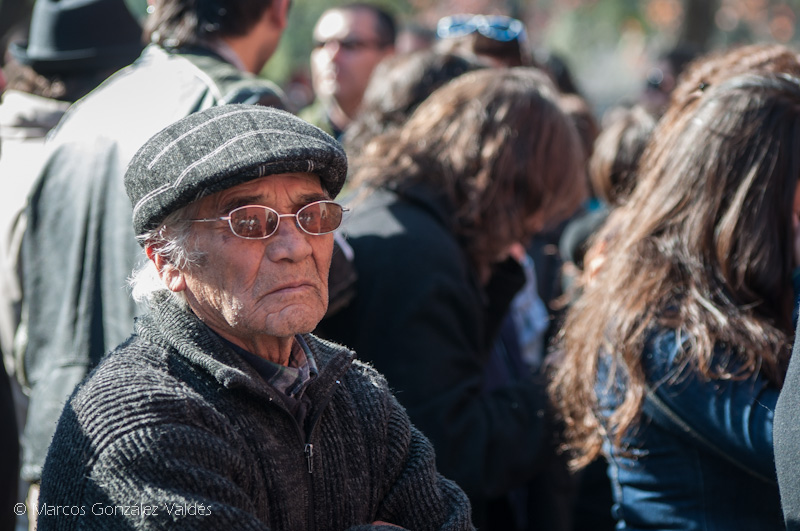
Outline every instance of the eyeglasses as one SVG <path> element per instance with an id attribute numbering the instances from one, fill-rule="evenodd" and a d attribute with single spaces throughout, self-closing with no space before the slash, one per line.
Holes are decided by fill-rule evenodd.
<path id="1" fill-rule="evenodd" d="M 314 235 L 323 235 L 335 231 L 341 224 L 344 212 L 349 210 L 332 201 L 324 200 L 311 203 L 301 208 L 294 214 L 280 214 L 275 210 L 269 207 L 257 205 L 247 205 L 233 209 L 228 216 L 204 219 L 193 219 L 188 221 L 199 222 L 228 221 L 231 230 L 236 236 L 246 239 L 264 239 L 270 237 L 277 231 L 281 218 L 294 218 L 296 226 L 307 234 Z"/>
<path id="2" fill-rule="evenodd" d="M 337 44 L 340 49 L 344 51 L 351 52 L 360 51 L 372 48 L 386 48 L 387 44 L 380 41 L 375 41 L 355 39 L 346 39 L 342 40 L 336 39 L 332 39 L 324 41 L 319 41 L 315 40 L 313 43 L 313 49 L 318 50 L 324 48 L 329 44 Z"/>
<path id="3" fill-rule="evenodd" d="M 515 40 L 522 42 L 526 41 L 526 33 L 524 25 L 521 21 L 510 17 L 498 15 L 485 15 L 459 14 L 444 17 L 437 23 L 437 34 L 439 38 L 450 38 L 463 36 L 476 32 L 495 41 L 508 42 Z"/>

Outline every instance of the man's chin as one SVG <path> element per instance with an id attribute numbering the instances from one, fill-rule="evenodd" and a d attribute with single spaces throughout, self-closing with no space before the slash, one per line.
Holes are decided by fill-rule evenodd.
<path id="1" fill-rule="evenodd" d="M 266 320 L 265 327 L 268 334 L 280 337 L 291 336 L 298 334 L 309 333 L 314 330 L 322 319 L 327 309 L 325 305 L 316 305 L 313 307 L 306 305 L 300 305 L 294 304 L 288 306 L 276 313 L 269 315 Z"/>

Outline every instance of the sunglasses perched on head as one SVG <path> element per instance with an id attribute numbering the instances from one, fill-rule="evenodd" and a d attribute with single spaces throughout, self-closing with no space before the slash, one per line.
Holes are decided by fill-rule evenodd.
<path id="1" fill-rule="evenodd" d="M 270 237 L 277 231 L 281 218 L 294 218 L 296 226 L 307 234 L 314 235 L 322 235 L 330 233 L 337 229 L 341 224 L 344 214 L 347 210 L 337 203 L 327 200 L 323 200 L 308 204 L 299 209 L 295 214 L 280 214 L 275 210 L 269 207 L 258 205 L 246 205 L 234 209 L 226 216 L 214 218 L 187 220 L 193 222 L 227 221 L 231 230 L 236 236 L 246 239 L 264 239 Z"/>
<path id="2" fill-rule="evenodd" d="M 444 17 L 437 23 L 437 34 L 439 38 L 449 38 L 462 36 L 477 32 L 486 37 L 497 41 L 508 42 L 516 40 L 526 41 L 526 34 L 524 24 L 520 21 L 510 17 L 498 15 L 485 15 L 460 14 Z"/>

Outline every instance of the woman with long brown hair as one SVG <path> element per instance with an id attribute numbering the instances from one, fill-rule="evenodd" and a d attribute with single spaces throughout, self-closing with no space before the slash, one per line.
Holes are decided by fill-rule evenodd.
<path id="1" fill-rule="evenodd" d="M 558 105 L 558 94 L 545 75 L 531 68 L 484 69 L 464 74 L 431 94 L 401 128 L 371 139 L 355 158 L 351 186 L 363 192 L 363 200 L 352 203 L 353 214 L 342 227 L 355 252 L 354 262 L 358 276 L 357 293 L 351 304 L 323 323 L 317 332 L 353 347 L 358 357 L 373 364 L 386 377 L 415 424 L 435 445 L 439 470 L 462 487 L 471 498 L 475 524 L 482 529 L 511 529 L 490 518 L 493 504 L 535 476 L 541 470 L 544 440 L 549 431 L 543 385 L 522 377 L 523 381 L 487 390 L 486 373 L 490 350 L 512 297 L 525 281 L 521 266 L 509 257 L 511 248 L 525 244 L 536 230 L 573 212 L 585 197 L 582 148 L 575 127 Z M 511 519 L 507 508 L 502 516 Z"/>
<path id="2" fill-rule="evenodd" d="M 800 171 L 800 81 L 785 74 L 749 74 L 698 87 L 692 98 L 677 100 L 657 128 L 640 167 L 639 181 L 628 202 L 614 211 L 595 241 L 602 242 L 603 262 L 568 313 L 550 391 L 565 420 L 567 441 L 576 468 L 587 464 L 602 451 L 608 457 L 619 529 L 780 529 L 782 523 L 772 450 L 772 416 L 786 368 L 793 331 L 792 316 L 794 302 L 792 280 L 800 199 L 796 189 Z"/>

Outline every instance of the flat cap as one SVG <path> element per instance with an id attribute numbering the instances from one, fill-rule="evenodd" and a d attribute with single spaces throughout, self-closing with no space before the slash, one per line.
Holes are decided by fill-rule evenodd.
<path id="1" fill-rule="evenodd" d="M 233 104 L 219 106 L 192 114 L 168 126 L 148 140 L 131 160 L 124 178 L 125 188 L 133 206 L 133 228 L 137 236 L 157 228 L 168 215 L 198 199 L 260 177 L 276 174 L 301 172 L 319 175 L 323 188 L 334 198 L 345 182 L 347 167 L 346 155 L 338 142 L 320 129 L 285 111 L 263 106 Z"/>

